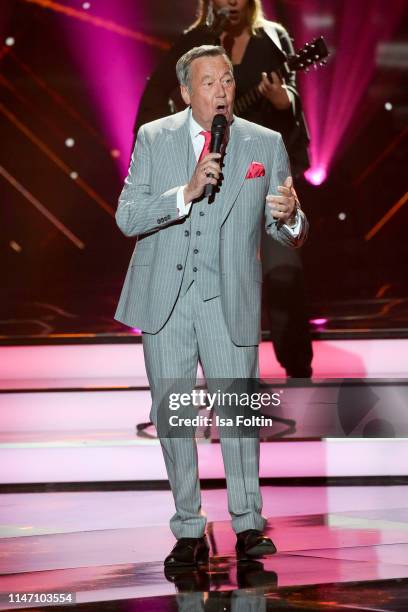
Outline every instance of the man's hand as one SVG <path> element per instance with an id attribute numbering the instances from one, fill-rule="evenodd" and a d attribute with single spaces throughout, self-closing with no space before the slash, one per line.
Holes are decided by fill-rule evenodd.
<path id="1" fill-rule="evenodd" d="M 297 196 L 293 186 L 293 182 L 292 177 L 287 177 L 284 183 L 284 186 L 279 186 L 278 191 L 283 195 L 269 195 L 265 198 L 268 205 L 274 218 L 280 220 L 283 224 L 293 225 L 295 224 Z"/>
<path id="2" fill-rule="evenodd" d="M 220 164 L 217 162 L 221 157 L 221 153 L 210 153 L 197 163 L 194 173 L 190 181 L 184 189 L 184 200 L 186 204 L 195 199 L 199 198 L 202 194 L 206 185 L 211 184 L 216 185 L 221 172 Z M 210 178 L 209 173 L 214 176 Z"/>
<path id="3" fill-rule="evenodd" d="M 274 107 L 280 110 L 285 110 L 291 107 L 291 102 L 287 91 L 277 73 L 271 71 L 270 75 L 272 82 L 268 79 L 267 72 L 262 72 L 262 80 L 258 87 L 260 93 L 272 103 Z"/>

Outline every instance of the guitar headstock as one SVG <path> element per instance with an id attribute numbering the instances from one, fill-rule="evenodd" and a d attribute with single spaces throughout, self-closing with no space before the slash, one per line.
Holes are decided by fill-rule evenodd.
<path id="1" fill-rule="evenodd" d="M 307 43 L 294 55 L 288 56 L 287 63 L 289 71 L 308 71 L 311 66 L 324 65 L 329 54 L 328 49 L 323 37 L 321 36 L 308 43 Z"/>

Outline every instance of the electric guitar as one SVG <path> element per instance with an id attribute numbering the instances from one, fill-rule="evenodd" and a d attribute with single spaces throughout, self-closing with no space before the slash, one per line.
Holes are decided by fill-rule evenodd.
<path id="1" fill-rule="evenodd" d="M 286 57 L 279 71 L 281 77 L 285 79 L 291 72 L 298 71 L 303 71 L 308 72 L 311 66 L 317 67 L 318 65 L 323 66 L 326 62 L 329 52 L 325 42 L 322 36 L 309 43 L 307 43 L 298 51 L 294 54 Z M 263 97 L 257 86 L 255 86 L 235 100 L 234 107 L 234 113 L 238 115 L 242 115 L 254 104 Z"/>

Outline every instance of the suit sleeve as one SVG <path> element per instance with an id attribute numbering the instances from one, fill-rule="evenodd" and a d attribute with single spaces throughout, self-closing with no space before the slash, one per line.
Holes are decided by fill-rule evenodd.
<path id="1" fill-rule="evenodd" d="M 300 217 L 300 229 L 298 235 L 294 236 L 287 227 L 278 220 L 274 218 L 268 205 L 265 203 L 265 229 L 267 234 L 279 242 L 289 247 L 296 248 L 301 247 L 307 237 L 308 227 L 308 223 L 305 215 L 302 210 L 298 207 L 298 213 Z M 268 195 L 278 195 L 278 186 L 282 186 L 286 178 L 291 175 L 291 171 L 288 157 L 281 134 L 275 133 L 276 142 L 268 145 L 274 152 L 272 163 L 272 167 L 268 191 Z"/>
<path id="2" fill-rule="evenodd" d="M 126 236 L 138 236 L 162 228 L 180 218 L 177 208 L 177 193 L 180 186 L 174 187 L 161 194 L 151 194 L 152 151 L 151 145 L 145 132 L 145 128 L 143 125 L 138 134 L 129 169 L 120 197 L 115 217 L 117 225 Z"/>

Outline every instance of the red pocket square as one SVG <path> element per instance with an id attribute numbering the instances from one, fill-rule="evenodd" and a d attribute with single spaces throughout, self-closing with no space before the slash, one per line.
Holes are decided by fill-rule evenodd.
<path id="1" fill-rule="evenodd" d="M 259 162 L 252 162 L 248 169 L 247 173 L 245 178 L 248 179 L 254 178 L 261 177 L 265 175 L 265 169 L 263 164 Z"/>

